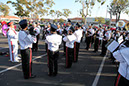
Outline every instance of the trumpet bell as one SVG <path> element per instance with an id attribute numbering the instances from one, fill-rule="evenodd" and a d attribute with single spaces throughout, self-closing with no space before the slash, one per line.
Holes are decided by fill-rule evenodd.
<path id="1" fill-rule="evenodd" d="M 128 30 L 129 30 L 129 23 L 128 21 L 125 25 L 125 29 Z"/>
<path id="2" fill-rule="evenodd" d="M 120 27 L 123 28 L 125 26 L 125 22 L 121 20 L 117 22 L 116 27 Z"/>

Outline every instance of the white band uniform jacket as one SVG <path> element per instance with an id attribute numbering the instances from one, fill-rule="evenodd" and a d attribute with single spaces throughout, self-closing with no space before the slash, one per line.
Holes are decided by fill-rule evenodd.
<path id="1" fill-rule="evenodd" d="M 56 51 L 59 50 L 59 45 L 61 44 L 62 40 L 62 36 L 61 36 L 57 34 L 52 34 L 47 36 L 45 41 L 48 45 L 48 50 L 52 51 Z"/>
<path id="2" fill-rule="evenodd" d="M 13 44 L 17 44 L 18 40 L 18 32 L 16 32 L 14 28 L 10 28 L 9 26 L 7 34 L 8 40 L 8 41 L 12 41 Z"/>
<path id="3" fill-rule="evenodd" d="M 58 31 L 60 35 L 62 35 L 63 29 L 60 28 L 56 30 Z"/>
<path id="4" fill-rule="evenodd" d="M 64 29 L 67 31 L 69 31 L 69 30 L 71 26 L 67 27 Z"/>
<path id="5" fill-rule="evenodd" d="M 86 32 L 86 27 L 83 27 L 83 31 Z"/>
<path id="6" fill-rule="evenodd" d="M 120 63 L 119 69 L 118 72 L 124 77 L 128 80 L 129 80 L 129 48 L 122 48 L 124 49 L 117 50 L 117 51 L 113 53 L 113 55 Z"/>
<path id="7" fill-rule="evenodd" d="M 111 38 L 111 34 L 107 31 L 107 32 L 103 35 L 107 37 L 106 38 L 102 40 L 109 40 Z"/>
<path id="8" fill-rule="evenodd" d="M 32 48 L 32 43 L 36 43 L 37 40 L 36 37 L 26 33 L 26 32 L 21 30 L 20 32 L 19 30 L 19 42 L 21 47 L 21 51 L 22 50 L 29 48 Z"/>
<path id="9" fill-rule="evenodd" d="M 36 37 L 39 33 L 40 35 L 40 28 L 39 27 L 35 27 L 34 30 L 35 32 L 36 30 L 36 35 L 35 33 Z"/>
<path id="10" fill-rule="evenodd" d="M 74 48 L 74 43 L 76 39 L 75 35 L 73 33 L 72 35 L 68 35 L 62 39 L 66 42 L 66 46 L 69 48 Z"/>
<path id="11" fill-rule="evenodd" d="M 45 37 L 51 34 L 50 32 L 50 28 L 47 28 L 46 31 Z"/>
<path id="12" fill-rule="evenodd" d="M 95 32 L 93 28 L 91 28 L 87 31 L 90 31 L 92 33 L 88 35 L 88 37 L 93 36 Z"/>
<path id="13" fill-rule="evenodd" d="M 98 33 L 99 35 L 99 36 L 95 38 L 99 38 L 99 40 L 102 40 L 103 36 L 103 35 L 102 31 L 98 31 L 97 35 Z"/>
<path id="14" fill-rule="evenodd" d="M 8 41 L 9 49 L 10 57 L 10 61 L 14 62 L 18 62 L 18 59 L 20 59 L 18 56 L 18 32 L 16 32 L 14 28 L 10 28 L 9 26 L 7 33 Z"/>
<path id="15" fill-rule="evenodd" d="M 83 30 L 81 29 L 79 29 L 75 31 L 74 34 L 76 37 L 76 42 L 79 43 L 80 43 L 82 35 Z"/>

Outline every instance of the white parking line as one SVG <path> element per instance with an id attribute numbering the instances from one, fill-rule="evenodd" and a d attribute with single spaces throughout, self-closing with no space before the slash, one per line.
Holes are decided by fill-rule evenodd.
<path id="1" fill-rule="evenodd" d="M 0 74 L 10 70 L 22 65 L 21 63 L 19 64 L 18 64 L 14 66 L 7 68 L 1 71 L 0 70 Z M 44 55 L 39 56 L 33 59 L 34 60 L 41 58 L 47 55 L 48 54 L 44 54 Z"/>
<path id="2" fill-rule="evenodd" d="M 20 64 L 7 68 L 1 71 L 0 70 L 0 74 L 10 70 L 17 67 L 21 65 L 21 62 Z"/>
<path id="3" fill-rule="evenodd" d="M 102 61 L 98 71 L 95 78 L 93 84 L 92 82 L 92 86 L 97 86 L 101 73 L 106 59 L 106 57 L 105 55 Z"/>
<path id="4" fill-rule="evenodd" d="M 18 64 L 14 66 L 7 68 L 1 71 L 0 70 L 0 74 L 10 70 L 22 65 L 21 63 L 19 64 Z M 33 59 L 34 60 L 41 58 L 48 55 L 46 54 L 48 53 L 44 54 Z M 62 49 L 64 48 L 60 48 L 60 50 Z"/>

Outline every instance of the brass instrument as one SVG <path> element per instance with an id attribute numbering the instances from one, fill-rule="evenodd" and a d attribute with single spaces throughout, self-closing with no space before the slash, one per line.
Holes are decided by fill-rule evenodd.
<path id="1" fill-rule="evenodd" d="M 125 25 L 125 29 L 128 30 L 129 30 L 129 23 L 128 21 Z"/>
<path id="2" fill-rule="evenodd" d="M 125 24 L 125 22 L 121 20 L 117 22 L 116 27 L 124 28 Z"/>

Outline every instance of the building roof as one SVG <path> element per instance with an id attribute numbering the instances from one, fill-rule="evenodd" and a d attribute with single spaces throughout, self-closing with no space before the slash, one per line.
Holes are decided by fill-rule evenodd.
<path id="1" fill-rule="evenodd" d="M 129 22 L 128 20 L 124 19 L 119 19 L 121 20 L 125 22 L 125 23 Z M 113 19 L 110 21 L 115 22 L 116 22 L 116 19 Z"/>
<path id="2" fill-rule="evenodd" d="M 1 15 L 0 18 L 11 19 L 15 19 L 19 20 L 21 18 L 14 16 L 5 16 Z"/>
<path id="3" fill-rule="evenodd" d="M 74 18 L 68 18 L 71 20 L 83 20 L 83 18 L 76 17 Z"/>
<path id="4" fill-rule="evenodd" d="M 44 21 L 51 21 L 53 19 L 48 19 L 44 18 Z M 41 19 L 40 18 L 40 20 L 41 20 Z"/>

